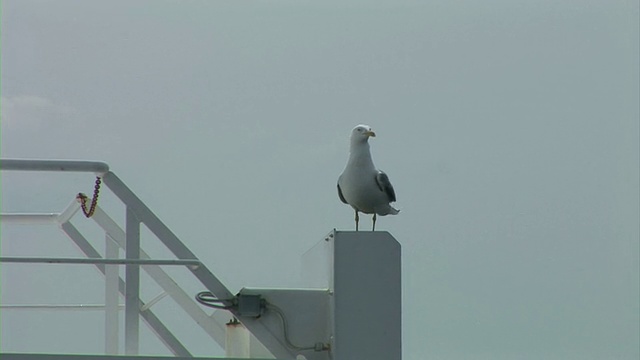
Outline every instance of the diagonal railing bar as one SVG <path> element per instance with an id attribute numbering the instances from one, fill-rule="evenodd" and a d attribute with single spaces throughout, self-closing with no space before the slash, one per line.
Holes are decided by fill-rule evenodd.
<path id="1" fill-rule="evenodd" d="M 59 215 L 57 221 L 61 224 L 67 222 L 79 211 L 81 207 L 80 203 L 77 198 L 74 198 L 69 204 Z"/>
<path id="2" fill-rule="evenodd" d="M 190 259 L 197 260 L 197 258 L 178 238 L 123 182 L 112 172 L 108 172 L 103 178 L 104 182 L 109 188 L 126 206 L 132 210 L 140 221 L 179 259 Z M 220 299 L 232 299 L 234 296 L 219 279 L 215 276 L 205 267 L 202 266 L 197 269 L 190 269 L 194 274 L 214 295 Z M 232 305 L 230 302 L 225 305 Z"/>
<path id="3" fill-rule="evenodd" d="M 148 326 L 171 352 L 176 356 L 191 357 L 192 355 L 150 309 L 140 313 L 140 315 Z M 88 258 L 101 259 L 102 257 L 99 253 L 79 231 L 70 223 L 68 222 L 61 225 L 62 230 L 67 234 L 78 247 Z M 118 291 L 124 296 L 125 294 L 126 285 L 123 279 L 119 277 Z M 95 264 L 96 268 L 105 276 L 106 270 L 104 264 Z M 138 303 L 138 308 L 142 308 L 145 304 L 140 299 Z"/>

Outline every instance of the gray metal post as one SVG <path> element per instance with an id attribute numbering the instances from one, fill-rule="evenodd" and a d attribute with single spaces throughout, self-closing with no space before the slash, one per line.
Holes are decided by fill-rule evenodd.
<path id="1" fill-rule="evenodd" d="M 139 296 L 140 274 L 140 267 L 135 265 L 126 265 L 125 274 L 125 355 L 137 355 L 139 346 Z M 126 209 L 126 242 L 125 251 L 126 259 L 140 259 L 140 222 L 133 211 L 128 206 Z"/>
<path id="2" fill-rule="evenodd" d="M 333 338 L 332 349 L 332 358 L 336 360 L 363 359 L 374 360 L 400 360 L 402 355 L 401 322 L 401 246 L 388 232 L 380 231 L 373 232 L 369 231 L 334 231 L 303 256 L 303 260 L 306 286 L 329 288 L 332 292 L 330 303 L 331 311 L 330 321 Z"/>

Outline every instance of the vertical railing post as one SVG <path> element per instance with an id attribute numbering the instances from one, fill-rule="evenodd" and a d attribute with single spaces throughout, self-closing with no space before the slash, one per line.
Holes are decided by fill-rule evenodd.
<path id="1" fill-rule="evenodd" d="M 105 265 L 105 353 L 109 355 L 117 355 L 119 351 L 119 337 L 118 333 L 119 323 L 119 273 L 117 265 Z M 112 238 L 107 234 L 105 234 L 105 258 L 114 259 L 119 258 L 119 250 L 118 246 Z"/>
<path id="2" fill-rule="evenodd" d="M 138 265 L 126 265 L 125 276 L 125 355 L 138 355 L 139 333 L 139 302 L 140 268 Z M 126 259 L 140 259 L 140 221 L 130 207 L 126 207 L 126 238 L 125 251 Z"/>

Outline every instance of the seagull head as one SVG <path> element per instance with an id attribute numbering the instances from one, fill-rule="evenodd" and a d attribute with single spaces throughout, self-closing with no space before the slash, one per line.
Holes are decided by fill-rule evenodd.
<path id="1" fill-rule="evenodd" d="M 369 137 L 375 137 L 376 135 L 375 133 L 370 126 L 360 124 L 362 125 L 358 125 L 352 130 L 351 137 L 351 142 L 354 143 L 365 143 L 367 142 Z"/>

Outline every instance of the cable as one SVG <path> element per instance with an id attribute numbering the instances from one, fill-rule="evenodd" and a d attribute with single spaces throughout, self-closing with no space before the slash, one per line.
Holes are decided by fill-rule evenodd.
<path id="1" fill-rule="evenodd" d="M 205 306 L 217 309 L 227 310 L 231 309 L 235 307 L 233 299 L 219 299 L 214 296 L 211 292 L 207 291 L 202 291 L 196 295 L 195 299 L 201 304 Z M 216 303 L 230 303 L 233 305 L 220 305 Z"/>
<path id="2" fill-rule="evenodd" d="M 288 323 L 285 314 L 280 308 L 275 305 L 267 303 L 263 299 L 260 308 L 264 309 L 265 307 L 277 314 L 282 325 L 284 338 L 286 345 L 292 349 L 300 351 L 308 350 L 323 351 L 329 350 L 329 345 L 321 342 L 315 344 L 310 346 L 298 346 L 292 343 L 289 337 L 288 328 Z M 237 297 L 232 299 L 218 299 L 210 291 L 202 291 L 195 296 L 195 299 L 201 304 L 205 306 L 217 309 L 228 310 L 235 309 L 234 313 L 242 311 L 242 304 L 239 310 Z M 240 299 L 240 305 L 243 302 Z M 231 305 L 224 305 L 225 303 Z"/>
<path id="3" fill-rule="evenodd" d="M 284 338 L 287 345 L 291 348 L 299 351 L 306 350 L 312 350 L 321 351 L 326 350 L 326 345 L 321 343 L 316 344 L 312 346 L 303 346 L 305 347 L 295 345 L 290 341 L 288 333 L 288 324 L 285 316 L 283 312 L 280 308 L 275 305 L 271 304 L 266 304 L 267 308 L 273 311 L 279 315 L 283 329 Z"/>

